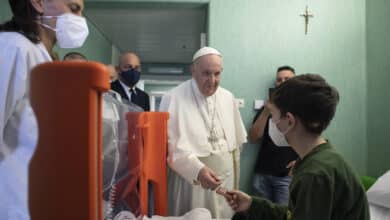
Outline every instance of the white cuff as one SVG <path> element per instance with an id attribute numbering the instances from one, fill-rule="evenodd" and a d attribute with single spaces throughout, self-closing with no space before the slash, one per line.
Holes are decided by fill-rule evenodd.
<path id="1" fill-rule="evenodd" d="M 199 184 L 197 180 L 198 174 L 201 169 L 205 166 L 194 154 L 191 154 L 184 157 L 177 158 L 176 160 L 172 161 L 169 163 L 170 167 L 187 181 L 192 184 Z"/>

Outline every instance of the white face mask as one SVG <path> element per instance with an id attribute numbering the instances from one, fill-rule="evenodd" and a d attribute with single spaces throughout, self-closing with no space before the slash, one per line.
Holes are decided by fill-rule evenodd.
<path id="1" fill-rule="evenodd" d="M 57 18 L 56 24 L 56 28 L 53 28 L 46 24 L 40 23 L 43 26 L 52 30 L 56 32 L 56 36 L 57 42 L 60 48 L 76 48 L 81 47 L 84 43 L 89 33 L 89 32 L 86 20 L 84 17 L 78 16 L 71 13 L 65 13 L 59 16 L 40 16 L 43 18 Z"/>
<path id="2" fill-rule="evenodd" d="M 269 119 L 268 130 L 269 135 L 271 139 L 276 146 L 283 147 L 288 147 L 289 145 L 286 139 L 285 134 L 290 130 L 288 129 L 283 132 L 278 129 L 276 125 L 277 124 L 281 121 L 275 123 L 271 120 L 273 119 Z"/>

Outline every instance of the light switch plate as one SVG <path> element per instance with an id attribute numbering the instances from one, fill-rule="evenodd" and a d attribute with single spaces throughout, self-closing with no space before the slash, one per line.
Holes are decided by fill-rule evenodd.
<path id="1" fill-rule="evenodd" d="M 264 100 L 254 100 L 254 109 L 257 110 L 261 109 L 261 106 L 262 108 L 264 104 Z"/>

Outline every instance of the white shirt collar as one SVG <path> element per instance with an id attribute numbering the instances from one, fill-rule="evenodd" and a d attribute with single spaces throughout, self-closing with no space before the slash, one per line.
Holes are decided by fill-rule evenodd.
<path id="1" fill-rule="evenodd" d="M 130 89 L 133 89 L 135 94 L 137 94 L 135 87 L 136 88 L 134 85 L 132 88 L 128 86 L 119 79 L 120 80 L 118 80 L 124 89 L 126 93 L 126 94 L 129 98 L 130 101 L 131 98 Z"/>

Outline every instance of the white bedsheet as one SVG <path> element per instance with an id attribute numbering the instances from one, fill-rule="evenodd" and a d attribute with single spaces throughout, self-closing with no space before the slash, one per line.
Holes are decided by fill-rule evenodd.
<path id="1" fill-rule="evenodd" d="M 155 215 L 150 218 L 148 217 L 143 217 L 142 220 L 212 220 L 210 211 L 204 208 L 197 208 L 188 212 L 184 215 L 179 217 L 164 217 Z M 112 220 L 137 220 L 137 218 L 130 212 L 126 211 L 122 211 Z"/>
<path id="2" fill-rule="evenodd" d="M 367 198 L 369 203 L 371 220 L 390 220 L 390 171 L 387 171 L 386 173 L 379 178 L 378 179 L 370 188 L 367 192 Z"/>

